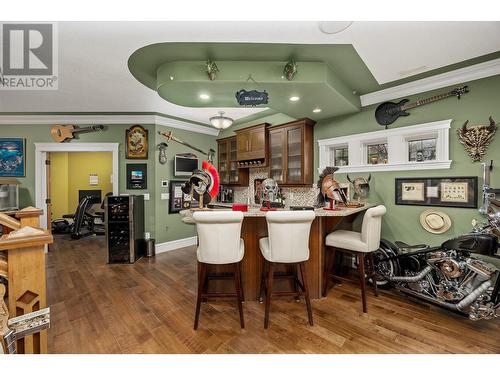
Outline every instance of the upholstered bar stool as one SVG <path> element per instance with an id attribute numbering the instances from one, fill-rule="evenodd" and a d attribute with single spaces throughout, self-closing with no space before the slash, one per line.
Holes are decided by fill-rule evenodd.
<path id="1" fill-rule="evenodd" d="M 240 320 L 240 326 L 244 329 L 244 320 L 242 303 L 243 298 L 240 269 L 240 263 L 244 255 L 244 242 L 240 237 L 243 218 L 243 213 L 235 211 L 198 211 L 193 214 L 193 219 L 196 224 L 198 237 L 198 241 L 197 258 L 199 263 L 198 284 L 194 329 L 198 328 L 200 309 L 202 300 L 211 297 L 236 297 L 238 305 Z M 208 281 L 212 279 L 226 279 L 227 277 L 223 275 L 209 275 L 207 271 L 207 265 L 233 265 L 233 275 L 235 287 L 235 293 L 208 293 Z"/>
<path id="2" fill-rule="evenodd" d="M 326 296 L 329 277 L 342 281 L 350 281 L 352 280 L 333 274 L 336 250 L 355 254 L 357 257 L 359 278 L 361 291 L 363 312 L 367 313 L 366 295 L 365 254 L 369 260 L 370 276 L 373 281 L 375 295 L 378 296 L 378 292 L 376 283 L 374 279 L 374 265 L 372 252 L 379 248 L 381 232 L 381 221 L 382 217 L 386 212 L 386 206 L 379 205 L 368 209 L 365 213 L 362 224 L 361 233 L 352 231 L 342 230 L 335 231 L 327 235 L 325 241 L 327 256 L 325 262 L 323 296 Z"/>
<path id="3" fill-rule="evenodd" d="M 311 224 L 315 217 L 314 211 L 276 211 L 274 212 L 268 212 L 266 216 L 268 231 L 268 237 L 259 239 L 259 246 L 264 259 L 264 269 L 261 280 L 261 298 L 265 288 L 265 314 L 264 327 L 267 329 L 269 325 L 269 317 L 271 298 L 272 294 L 282 296 L 287 295 L 304 296 L 306 304 L 309 324 L 313 325 L 312 307 L 310 302 L 305 263 L 309 258 L 309 239 Z M 274 272 L 275 264 L 284 264 L 291 265 L 294 270 L 290 275 L 280 275 L 287 277 L 293 277 L 294 291 L 286 292 L 277 292 L 273 293 L 273 279 L 277 276 Z M 302 282 L 298 279 L 296 268 L 299 265 Z"/>

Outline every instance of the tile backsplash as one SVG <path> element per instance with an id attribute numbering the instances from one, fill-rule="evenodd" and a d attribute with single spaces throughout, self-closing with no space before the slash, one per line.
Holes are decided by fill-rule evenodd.
<path id="1" fill-rule="evenodd" d="M 319 189 L 312 185 L 309 187 L 280 187 L 281 190 L 285 197 L 285 207 L 294 206 L 312 206 L 316 204 Z M 259 178 L 264 179 L 268 177 L 268 168 L 249 168 L 249 187 L 234 187 L 234 202 L 239 203 L 247 203 L 250 196 L 250 205 L 255 204 L 254 197 L 254 180 Z"/>

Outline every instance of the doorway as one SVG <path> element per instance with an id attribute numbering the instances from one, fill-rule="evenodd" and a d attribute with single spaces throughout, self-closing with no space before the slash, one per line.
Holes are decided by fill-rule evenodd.
<path id="1" fill-rule="evenodd" d="M 112 152 L 79 152 L 53 152 L 47 153 L 47 229 L 55 229 L 54 233 L 59 232 L 64 232 L 69 229 L 69 224 L 74 225 L 75 222 L 81 222 L 81 233 L 90 234 L 104 234 L 103 220 L 104 214 L 103 201 L 106 195 L 113 194 L 112 167 Z M 77 215 L 83 215 L 82 207 L 85 207 L 85 218 L 83 222 L 79 221 Z M 53 228 L 52 223 L 60 224 Z"/>
<path id="2" fill-rule="evenodd" d="M 57 153 L 83 153 L 84 158 L 86 154 L 90 159 L 90 155 L 94 153 L 111 153 L 111 165 L 112 175 L 108 177 L 111 182 L 113 196 L 119 194 L 119 164 L 118 160 L 119 156 L 118 151 L 119 147 L 119 143 L 35 143 L 35 199 L 37 207 L 43 208 L 44 212 L 40 219 L 40 224 L 42 228 L 50 229 L 52 207 L 51 206 L 51 200 L 47 199 L 51 194 L 51 177 L 50 160 L 50 155 Z M 99 190 L 94 188 L 95 185 L 90 185 L 91 175 L 82 173 L 83 179 L 87 181 L 88 189 L 79 189 L 82 190 Z M 101 188 L 102 199 L 108 191 L 102 192 Z M 73 194 L 74 199 L 79 199 Z"/>

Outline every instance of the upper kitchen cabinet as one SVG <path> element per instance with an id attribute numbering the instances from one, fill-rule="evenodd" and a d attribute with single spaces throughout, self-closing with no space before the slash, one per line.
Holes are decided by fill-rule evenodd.
<path id="1" fill-rule="evenodd" d="M 264 123 L 262 124 L 256 125 L 242 129 L 235 130 L 236 136 L 237 157 L 238 165 L 241 168 L 250 167 L 267 166 L 268 144 L 268 130 L 269 124 Z"/>
<path id="2" fill-rule="evenodd" d="M 275 180 L 281 185 L 297 186 L 306 185 L 312 185 L 313 181 L 313 129 L 315 122 L 307 118 L 298 120 L 269 128 L 269 176 Z"/>
<path id="3" fill-rule="evenodd" d="M 248 185 L 248 175 L 249 177 L 248 169 L 244 169 L 238 168 L 237 161 L 237 143 L 236 136 L 216 140 L 218 145 L 218 169 L 221 185 L 244 186 Z"/>

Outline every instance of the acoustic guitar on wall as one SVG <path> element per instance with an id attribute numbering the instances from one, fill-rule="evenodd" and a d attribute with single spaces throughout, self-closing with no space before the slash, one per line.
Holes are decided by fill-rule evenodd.
<path id="1" fill-rule="evenodd" d="M 73 139 L 75 133 L 85 133 L 101 131 L 104 129 L 104 125 L 97 125 L 85 127 L 80 128 L 73 125 L 54 125 L 51 130 L 51 136 L 55 141 L 60 143 L 69 140 Z"/>
<path id="2" fill-rule="evenodd" d="M 462 86 L 464 87 L 456 88 L 449 92 L 434 96 L 426 99 L 418 100 L 410 104 L 408 99 L 404 99 L 397 103 L 391 102 L 386 102 L 379 105 L 375 111 L 375 116 L 377 123 L 387 128 L 387 126 L 393 123 L 401 116 L 409 116 L 410 114 L 407 110 L 420 106 L 444 99 L 455 95 L 459 100 L 463 94 L 469 93 L 468 86 Z"/>

